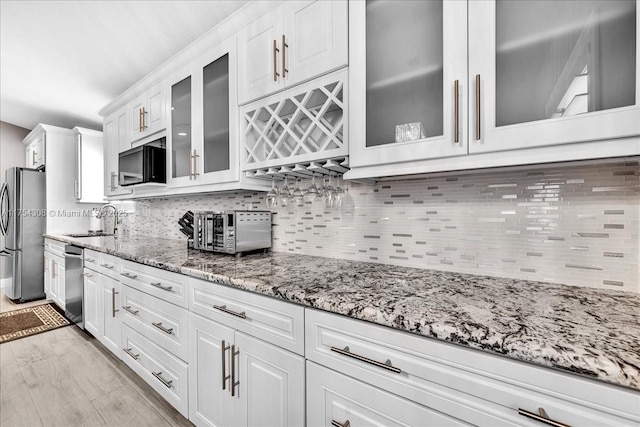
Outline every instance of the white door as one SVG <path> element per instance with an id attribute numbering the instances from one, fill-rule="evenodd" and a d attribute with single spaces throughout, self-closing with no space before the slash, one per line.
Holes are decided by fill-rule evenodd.
<path id="1" fill-rule="evenodd" d="M 103 327 L 103 333 L 100 342 L 119 358 L 122 359 L 121 350 L 121 320 L 120 293 L 121 283 L 107 276 L 100 275 L 100 281 L 102 290 L 101 303 L 102 301 Z"/>
<path id="2" fill-rule="evenodd" d="M 197 177 L 195 170 L 199 152 L 194 152 L 193 113 L 197 108 L 194 92 L 194 78 L 192 74 L 193 67 L 187 66 L 173 74 L 167 81 L 167 94 L 170 106 L 167 119 L 168 124 L 167 141 L 167 183 L 172 186 L 183 186 L 192 185 Z"/>
<path id="3" fill-rule="evenodd" d="M 46 250 L 44 253 L 44 287 L 45 295 L 47 299 L 53 299 L 51 292 L 52 273 L 51 260 L 48 252 Z"/>
<path id="4" fill-rule="evenodd" d="M 390 393 L 324 367 L 308 361 L 307 366 L 307 427 L 334 426 L 338 427 L 403 426 L 467 426 L 468 424 L 444 414 L 401 398 Z"/>
<path id="5" fill-rule="evenodd" d="M 354 167 L 385 165 L 392 169 L 394 163 L 408 162 L 467 154 L 467 133 L 466 128 L 467 82 L 467 2 L 457 1 L 403 2 L 358 2 L 349 2 L 349 44 L 350 48 L 349 87 L 350 124 L 349 135 L 350 165 Z"/>
<path id="6" fill-rule="evenodd" d="M 542 2 L 499 2 L 485 1 L 469 1 L 469 34 L 470 152 L 475 153 L 553 145 L 640 135 L 640 75 L 638 71 L 640 42 L 638 2 L 599 0 Z M 580 148 L 567 146 L 567 151 Z"/>
<path id="7" fill-rule="evenodd" d="M 282 18 L 283 11 L 281 6 L 279 6 L 252 22 L 238 33 L 238 104 L 243 104 L 283 88 L 282 67 L 282 41 L 283 31 Z"/>
<path id="8" fill-rule="evenodd" d="M 284 3 L 284 40 L 280 39 L 283 68 L 282 74 L 286 86 L 294 85 L 324 73 L 340 68 L 348 63 L 348 4 L 346 0 L 334 1 L 288 1 Z"/>
<path id="9" fill-rule="evenodd" d="M 101 301 L 102 293 L 102 289 L 100 281 L 100 277 L 98 274 L 87 269 L 84 269 L 83 275 L 84 285 L 84 298 L 83 315 L 84 319 L 85 329 L 87 331 L 97 338 L 101 337 L 103 334 L 103 307 Z"/>
<path id="10" fill-rule="evenodd" d="M 65 276 L 65 266 L 64 259 L 60 259 L 62 260 L 56 262 L 57 266 L 56 270 L 57 294 L 56 302 L 59 307 L 63 310 L 65 310 L 66 306 Z"/>
<path id="11" fill-rule="evenodd" d="M 235 372 L 237 384 L 234 397 L 238 401 L 237 417 L 232 425 L 251 426 L 288 426 L 295 427 L 304 425 L 305 413 L 305 377 L 304 358 L 275 346 L 241 333 L 236 332 L 235 347 L 236 354 L 231 356 L 240 363 Z"/>
<path id="12" fill-rule="evenodd" d="M 164 95 L 164 88 L 163 84 L 157 84 L 147 91 L 147 101 L 145 111 L 146 116 L 145 117 L 144 124 L 146 127 L 146 133 L 149 135 L 157 132 L 165 128 L 165 111 L 166 107 Z"/>
<path id="13" fill-rule="evenodd" d="M 229 425 L 228 419 L 232 415 L 230 410 L 233 403 L 230 384 L 230 350 L 234 337 L 234 331 L 220 324 L 206 319 L 189 312 L 188 328 L 189 337 L 189 420 L 198 426 L 218 426 Z"/>
<path id="14" fill-rule="evenodd" d="M 232 182 L 239 180 L 239 153 L 237 93 L 237 75 L 236 40 L 234 36 L 208 50 L 206 54 L 199 58 L 196 63 L 194 98 L 196 99 L 196 110 L 192 113 L 194 126 L 192 128 L 194 139 L 192 143 L 197 155 L 195 165 L 196 174 L 193 184 L 203 184 Z"/>
<path id="15" fill-rule="evenodd" d="M 106 197 L 129 193 L 118 186 L 118 169 L 119 151 L 126 151 L 130 146 L 126 137 L 129 124 L 127 120 L 127 106 L 105 118 L 103 126 L 104 174 L 104 193 Z M 123 146 L 120 145 L 121 141 Z"/>

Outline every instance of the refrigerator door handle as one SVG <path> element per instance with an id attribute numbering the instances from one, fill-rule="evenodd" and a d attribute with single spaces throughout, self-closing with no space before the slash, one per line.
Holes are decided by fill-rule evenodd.
<path id="1" fill-rule="evenodd" d="M 0 192 L 0 231 L 4 237 L 6 234 L 8 227 L 9 204 L 8 189 L 8 185 L 3 182 Z M 6 212 L 4 208 L 5 203 L 5 198 L 6 200 L 7 208 Z"/>
<path id="2" fill-rule="evenodd" d="M 5 250 L 1 250 L 3 251 L 0 251 L 0 256 L 6 256 L 10 257 L 11 255 L 11 253 Z"/>

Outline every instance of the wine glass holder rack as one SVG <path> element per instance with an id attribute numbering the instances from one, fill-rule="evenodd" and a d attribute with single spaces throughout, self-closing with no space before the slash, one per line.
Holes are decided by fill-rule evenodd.
<path id="1" fill-rule="evenodd" d="M 246 176 L 252 178 L 281 179 L 285 176 L 305 177 L 341 174 L 348 170 L 348 145 L 345 140 L 348 118 L 344 103 L 347 96 L 347 83 L 348 72 L 346 68 L 241 107 L 240 115 L 242 124 L 242 169 Z"/>

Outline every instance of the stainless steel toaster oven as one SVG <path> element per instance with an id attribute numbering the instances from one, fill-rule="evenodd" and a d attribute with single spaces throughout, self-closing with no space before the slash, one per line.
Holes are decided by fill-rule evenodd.
<path id="1" fill-rule="evenodd" d="M 196 211 L 194 215 L 194 228 L 193 245 L 194 249 L 232 254 L 237 254 L 250 251 L 270 248 L 272 244 L 272 213 L 268 211 L 225 211 L 221 212 L 207 211 Z"/>

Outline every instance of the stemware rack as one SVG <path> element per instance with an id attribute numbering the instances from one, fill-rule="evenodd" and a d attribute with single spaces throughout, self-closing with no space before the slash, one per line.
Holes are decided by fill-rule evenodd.
<path id="1" fill-rule="evenodd" d="M 245 171 L 245 177 L 281 181 L 286 177 L 292 177 L 305 179 L 314 176 L 318 177 L 323 176 L 332 176 L 341 175 L 349 170 L 349 156 L 343 156 L 334 158 L 316 161 L 292 164 L 276 167 L 271 167 Z"/>

